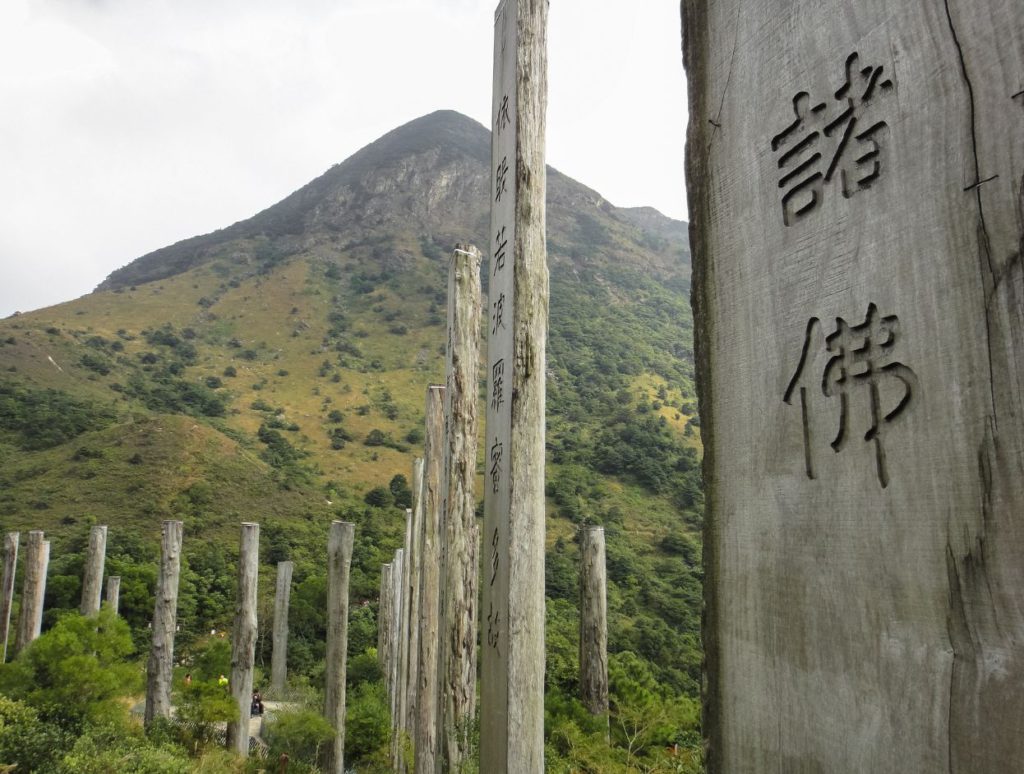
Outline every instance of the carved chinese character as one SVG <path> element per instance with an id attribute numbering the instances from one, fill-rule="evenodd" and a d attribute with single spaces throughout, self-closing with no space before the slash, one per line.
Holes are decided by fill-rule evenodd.
<path id="1" fill-rule="evenodd" d="M 498 299 L 492 303 L 492 313 L 491 315 L 492 325 L 491 335 L 496 335 L 498 328 L 506 328 L 503 317 L 505 297 L 504 293 L 500 293 Z"/>
<path id="2" fill-rule="evenodd" d="M 884 66 L 859 67 L 859 55 L 855 52 L 845 60 L 845 83 L 834 93 L 835 103 L 830 110 L 826 102 L 815 102 L 807 92 L 799 92 L 792 98 L 794 121 L 771 140 L 772 151 L 779 154 L 777 161 L 784 225 L 789 226 L 812 211 L 820 202 L 824 194 L 824 186 L 839 175 L 843 197 L 849 198 L 872 184 L 881 174 L 880 148 L 879 141 L 888 124 L 871 116 L 875 98 L 892 90 L 892 81 L 884 76 Z"/>
<path id="3" fill-rule="evenodd" d="M 498 111 L 495 123 L 495 132 L 499 134 L 511 123 L 509 108 L 509 99 L 507 95 L 504 95 L 499 105 Z"/>
<path id="4" fill-rule="evenodd" d="M 496 275 L 498 271 L 500 271 L 504 269 L 506 255 L 507 241 L 505 237 L 506 227 L 502 226 L 500 230 L 496 233 L 494 255 L 492 263 L 494 268 L 492 273 Z"/>
<path id="5" fill-rule="evenodd" d="M 842 318 L 836 318 L 836 329 L 824 339 L 824 349 L 830 355 L 819 380 L 803 371 L 814 358 L 813 344 L 822 342 L 819 318 L 812 318 L 808 323 L 799 364 L 784 394 L 784 402 L 791 404 L 794 393 L 799 386 L 804 436 L 806 474 L 815 479 L 809 420 L 808 388 L 803 382 L 806 376 L 828 398 L 838 398 L 838 430 L 830 445 L 837 454 L 845 448 L 851 432 L 850 396 L 857 390 L 865 390 L 869 406 L 869 425 L 863 435 L 864 440 L 874 444 L 877 476 L 883 489 L 889 482 L 884 437 L 893 424 L 901 417 L 918 389 L 918 379 L 910 368 L 899 362 L 890 362 L 899 332 L 899 322 L 896 316 L 879 317 L 875 304 L 869 304 L 865 321 L 852 327 Z M 900 395 L 884 404 L 880 387 L 887 383 L 898 388 Z"/>
<path id="6" fill-rule="evenodd" d="M 492 366 L 491 393 L 491 406 L 495 411 L 499 411 L 504 402 L 503 391 L 504 359 L 500 359 Z"/>
<path id="7" fill-rule="evenodd" d="M 494 443 L 491 448 L 490 453 L 491 466 L 490 471 L 490 476 L 492 480 L 492 489 L 495 494 L 499 492 L 502 470 L 502 466 L 503 444 L 496 438 Z"/>
<path id="8" fill-rule="evenodd" d="M 491 575 L 489 585 L 493 585 L 496 579 L 499 563 L 499 558 L 498 547 L 500 538 L 499 535 L 499 530 L 495 528 L 492 535 L 491 544 Z"/>
<path id="9" fill-rule="evenodd" d="M 507 192 L 507 180 L 509 169 L 507 161 L 507 156 L 505 156 L 496 168 L 495 181 L 495 186 L 496 194 L 495 201 L 500 202 L 503 194 Z"/>
<path id="10" fill-rule="evenodd" d="M 492 602 L 489 606 L 489 610 L 487 618 L 488 623 L 487 634 L 487 642 L 489 646 L 495 649 L 499 649 L 500 637 L 500 610 L 495 610 Z"/>

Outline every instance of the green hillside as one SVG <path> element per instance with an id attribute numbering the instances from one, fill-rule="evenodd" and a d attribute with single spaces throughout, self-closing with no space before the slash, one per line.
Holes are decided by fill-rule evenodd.
<path id="1" fill-rule="evenodd" d="M 110 524 L 112 566 L 131 582 L 121 607 L 138 643 L 145 643 L 160 520 L 185 520 L 181 652 L 202 649 L 205 634 L 230 626 L 238 523 L 244 520 L 262 524 L 261 596 L 268 614 L 276 561 L 296 560 L 290 656 L 292 671 L 317 685 L 323 670 L 323 553 L 328 522 L 340 517 L 357 523 L 350 657 L 356 662 L 376 642 L 374 611 L 381 563 L 399 546 L 413 458 L 421 451 L 425 388 L 443 379 L 447 257 L 456 240 L 487 246 L 488 139 L 486 129 L 460 115 L 441 111 L 401 127 L 249 221 L 157 251 L 115 272 L 96 292 L 74 301 L 0 321 L 0 528 L 47 530 L 54 544 L 47 604 L 51 622 L 62 608 L 76 607 L 82 548 L 90 523 Z M 700 670 L 700 444 L 694 392 L 686 226 L 649 210 L 623 210 L 552 169 L 548 204 L 551 311 L 548 374 L 548 675 L 550 764 L 584 766 L 596 754 L 608 771 L 660 756 L 673 740 L 693 745 Z M 586 522 L 605 525 L 608 545 L 611 662 L 619 726 L 611 753 L 575 706 L 578 526 Z M 627 744 L 631 714 L 661 718 Z M 269 661 L 269 636 L 260 640 L 260 658 Z M 373 691 L 352 686 L 368 707 Z M 376 678 L 370 668 L 358 679 L 371 686 Z M 372 743 L 354 758 L 373 759 Z"/>

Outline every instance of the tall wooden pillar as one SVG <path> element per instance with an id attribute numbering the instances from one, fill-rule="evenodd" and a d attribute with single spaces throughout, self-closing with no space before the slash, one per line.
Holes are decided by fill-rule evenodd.
<path id="1" fill-rule="evenodd" d="M 328 573 L 328 617 L 326 667 L 325 716 L 335 730 L 335 736 L 330 746 L 326 751 L 324 771 L 328 774 L 344 774 L 344 755 L 346 704 L 346 668 L 347 656 L 350 568 L 354 539 L 354 527 L 352 523 L 336 521 L 331 524 L 328 545 L 327 569 Z"/>
<path id="2" fill-rule="evenodd" d="M 273 641 L 271 679 L 272 688 L 278 696 L 284 691 L 287 683 L 287 651 L 289 628 L 288 622 L 289 612 L 290 592 L 294 564 L 290 561 L 280 561 L 277 566 L 277 573 L 273 627 Z"/>
<path id="3" fill-rule="evenodd" d="M 92 526 L 85 560 L 80 608 L 81 614 L 87 616 L 94 615 L 99 612 L 101 599 L 107 536 L 107 526 Z"/>
<path id="4" fill-rule="evenodd" d="M 144 722 L 147 728 L 155 718 L 169 718 L 171 710 L 171 692 L 176 615 L 183 530 L 183 521 L 164 521 L 162 525 L 161 554 L 152 627 L 152 644 L 147 666 L 147 680 Z"/>
<path id="5" fill-rule="evenodd" d="M 44 540 L 44 533 L 40 531 L 30 531 L 26 543 L 25 554 L 23 587 L 16 644 L 16 651 L 20 652 L 40 635 L 41 629 L 50 546 L 49 541 Z"/>
<path id="6" fill-rule="evenodd" d="M 108 576 L 106 586 L 106 595 L 107 603 L 115 614 L 119 614 L 119 597 L 121 576 Z"/>
<path id="7" fill-rule="evenodd" d="M 0 627 L 2 627 L 2 652 L 0 652 L 0 663 L 6 662 L 6 658 L 10 626 L 10 620 L 13 603 L 13 599 L 17 558 L 19 542 L 19 532 L 7 532 L 4 540 L 3 569 L 2 582 L 0 582 Z"/>
<path id="8" fill-rule="evenodd" d="M 580 666 L 580 698 L 585 707 L 596 716 L 608 713 L 607 613 L 607 578 L 604 528 L 599 526 L 588 526 L 581 531 L 579 662 Z"/>
<path id="9" fill-rule="evenodd" d="M 257 634 L 257 600 L 259 533 L 259 523 L 242 523 L 241 529 L 236 612 L 231 639 L 232 648 L 230 681 L 229 686 L 232 698 L 239 712 L 239 720 L 227 723 L 226 747 L 243 756 L 248 756 L 250 717 L 255 649 Z"/>
<path id="10" fill-rule="evenodd" d="M 487 428 L 485 438 L 485 499 L 481 657 L 481 772 L 538 772 L 543 770 L 544 658 L 545 390 L 548 283 L 545 238 L 545 115 L 547 96 L 546 58 L 547 0 L 501 0 L 495 16 L 494 77 L 492 112 L 490 267 L 487 319 L 488 343 Z"/>

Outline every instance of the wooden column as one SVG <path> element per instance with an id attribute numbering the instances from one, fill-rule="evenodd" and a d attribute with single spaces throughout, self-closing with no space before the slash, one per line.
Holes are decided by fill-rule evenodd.
<path id="1" fill-rule="evenodd" d="M 408 726 L 407 719 L 409 712 L 409 655 L 413 629 L 411 625 L 413 601 L 412 585 L 414 548 L 416 537 L 414 530 L 415 518 L 415 508 L 406 509 L 406 526 L 401 581 L 402 585 L 398 648 L 395 707 L 392 718 L 392 766 L 395 771 L 403 771 L 402 749 Z M 414 504 L 419 498 L 417 481 L 422 482 L 422 460 L 416 459 L 413 466 L 413 490 Z"/>
<path id="2" fill-rule="evenodd" d="M 418 692 L 419 615 L 420 595 L 421 544 L 422 540 L 424 459 L 415 459 L 413 466 L 413 480 L 412 485 L 413 501 L 409 558 L 409 576 L 405 591 L 409 598 L 406 613 L 405 628 L 407 635 L 403 641 L 403 664 L 405 671 L 403 696 L 402 725 L 399 742 L 412 741 L 415 735 Z M 413 761 L 406 761 L 411 766 Z"/>
<path id="3" fill-rule="evenodd" d="M 377 615 L 377 625 L 378 629 L 377 648 L 378 664 L 384 676 L 386 689 L 390 693 L 389 675 L 387 669 L 389 661 L 389 650 L 391 645 L 389 612 L 391 603 L 393 565 L 389 563 L 381 564 L 381 575 Z"/>
<path id="4" fill-rule="evenodd" d="M 82 615 L 89 616 L 98 613 L 100 608 L 105 560 L 107 533 L 107 526 L 103 525 L 91 527 L 89 542 L 85 560 L 80 608 Z"/>
<path id="5" fill-rule="evenodd" d="M 259 540 L 259 525 L 255 523 L 242 523 L 241 528 L 236 611 L 231 639 L 232 649 L 230 682 L 229 687 L 232 698 L 239 712 L 239 720 L 227 723 L 226 747 L 243 756 L 248 755 L 254 657 L 257 634 L 257 595 Z"/>
<path id="6" fill-rule="evenodd" d="M 119 596 L 121 576 L 110 576 L 107 578 L 106 591 L 106 599 L 108 604 L 116 615 L 119 613 Z"/>
<path id="7" fill-rule="evenodd" d="M 496 10 L 492 115 L 490 265 L 489 269 L 487 425 L 484 454 L 486 468 L 482 610 L 481 701 L 481 772 L 538 772 L 543 770 L 545 461 L 545 385 L 548 290 L 545 238 L 545 138 L 547 0 L 503 0 Z"/>
<path id="8" fill-rule="evenodd" d="M 171 689 L 177 601 L 180 572 L 180 561 L 183 533 L 183 521 L 164 521 L 162 525 L 161 560 L 157 582 L 155 606 L 152 628 L 152 644 L 147 666 L 147 680 L 144 722 L 148 727 L 156 717 L 169 718 L 171 707 Z"/>
<path id="9" fill-rule="evenodd" d="M 478 400 L 479 338 L 481 316 L 480 251 L 473 246 L 458 245 L 453 253 L 449 267 L 448 294 L 448 335 L 445 404 L 445 440 L 443 485 L 440 668 L 439 680 L 440 766 L 443 771 L 460 771 L 466 760 L 475 709 L 477 652 L 477 598 L 479 587 L 479 536 L 475 516 L 475 486 L 478 427 L 477 404 Z"/>
<path id="10" fill-rule="evenodd" d="M 19 542 L 19 532 L 14 531 L 6 534 L 4 543 L 2 583 L 0 581 L 0 627 L 2 627 L 2 652 L 0 652 L 0 663 L 4 663 L 6 658 L 10 627 L 10 620 L 13 601 L 17 557 Z"/>
<path id="11" fill-rule="evenodd" d="M 41 629 L 50 543 L 44 539 L 44 533 L 40 531 L 30 531 L 26 542 L 24 566 L 24 574 L 19 623 L 16 640 L 16 651 L 20 652 L 39 636 Z"/>
<path id="12" fill-rule="evenodd" d="M 391 646 L 389 650 L 389 661 L 386 666 L 388 673 L 389 694 L 392 723 L 392 733 L 394 733 L 399 691 L 398 680 L 400 656 L 400 644 L 402 635 L 401 620 L 403 607 L 402 602 L 403 585 L 402 580 L 402 572 L 404 564 L 404 549 L 397 549 L 392 564 L 392 575 L 391 608 L 389 612 L 389 623 Z"/>
<path id="13" fill-rule="evenodd" d="M 588 526 L 581 531 L 579 661 L 580 665 L 580 695 L 582 703 L 594 715 L 608 714 L 607 614 L 607 577 L 604 527 Z"/>
<path id="14" fill-rule="evenodd" d="M 344 751 L 346 707 L 346 673 L 349 597 L 349 577 L 354 538 L 354 527 L 352 523 L 336 521 L 331 525 L 328 543 L 328 617 L 326 667 L 325 716 L 335 730 L 335 737 L 330 747 L 326 750 L 324 771 L 328 774 L 344 774 Z"/>
<path id="15" fill-rule="evenodd" d="M 290 591 L 293 572 L 293 561 L 280 561 L 277 566 L 277 573 L 273 627 L 273 641 L 271 679 L 272 688 L 278 696 L 285 690 L 287 682 L 287 649 L 289 629 L 288 622 L 289 613 Z"/>
<path id="16" fill-rule="evenodd" d="M 444 386 L 432 385 L 427 389 L 425 416 L 426 420 L 422 506 L 423 516 L 420 551 L 419 656 L 415 737 L 415 771 L 420 772 L 432 772 L 437 768 L 438 740 L 438 679 L 440 591 L 442 484 L 444 465 Z"/>

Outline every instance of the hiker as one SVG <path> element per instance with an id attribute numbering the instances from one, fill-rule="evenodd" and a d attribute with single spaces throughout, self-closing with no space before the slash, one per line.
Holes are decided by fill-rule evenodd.
<path id="1" fill-rule="evenodd" d="M 219 686 L 226 687 L 228 686 L 229 682 L 228 678 L 222 673 L 219 677 L 217 682 Z"/>
<path id="2" fill-rule="evenodd" d="M 192 682 L 192 677 L 190 673 L 186 673 L 184 680 L 184 684 L 186 687 L 191 686 Z"/>
<path id="3" fill-rule="evenodd" d="M 252 717 L 264 715 L 264 707 L 261 695 L 258 690 L 254 690 L 252 694 L 251 706 L 250 713 Z"/>

